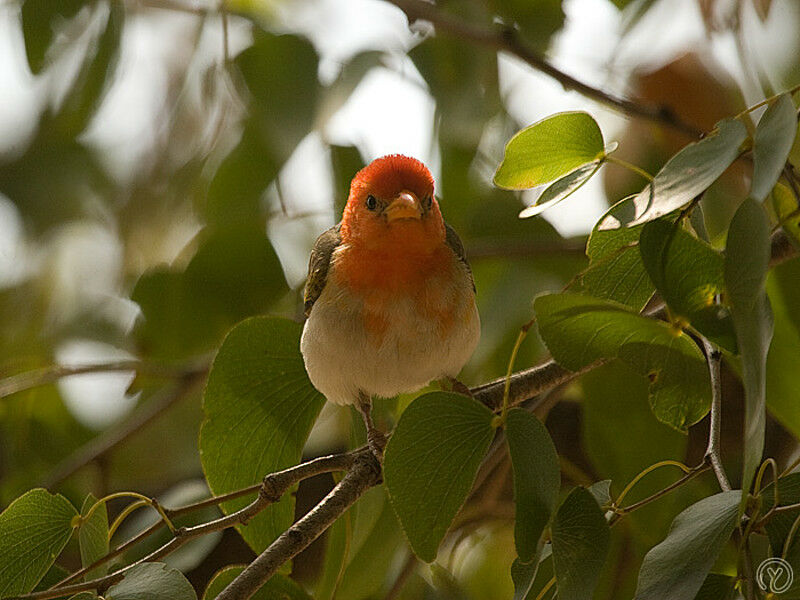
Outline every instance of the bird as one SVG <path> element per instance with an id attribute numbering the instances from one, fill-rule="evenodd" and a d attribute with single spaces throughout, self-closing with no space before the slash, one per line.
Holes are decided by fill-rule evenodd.
<path id="1" fill-rule="evenodd" d="M 451 384 L 452 390 L 468 394 L 468 389 L 456 379 L 478 344 L 481 330 L 473 276 L 460 238 L 444 220 L 434 192 L 434 179 L 428 168 L 418 159 L 394 153 L 374 160 L 354 175 L 341 221 L 320 235 L 312 248 L 304 294 L 305 321 L 300 344 L 305 367 L 312 384 L 333 404 L 356 406 L 365 422 L 369 447 L 380 461 L 387 438 L 375 428 L 371 415 L 372 400 L 417 391 L 435 380 Z"/>

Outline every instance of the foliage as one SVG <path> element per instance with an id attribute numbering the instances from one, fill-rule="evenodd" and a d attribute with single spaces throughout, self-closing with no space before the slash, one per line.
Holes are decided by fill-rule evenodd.
<path id="1" fill-rule="evenodd" d="M 800 200 L 797 56 L 742 86 L 734 80 L 711 83 L 704 55 L 691 63 L 666 58 L 656 72 L 628 71 L 630 99 L 615 95 L 612 77 L 597 89 L 553 67 L 573 16 L 561 0 L 371 1 L 373 7 L 401 6 L 411 21 L 433 21 L 395 47 L 358 30 L 358 49 L 342 59 L 302 17 L 323 5 L 256 1 L 204 5 L 110 0 L 18 0 L 7 29 L 19 29 L 18 69 L 31 77 L 30 118 L 0 148 L 0 559 L 0 597 L 130 600 L 212 600 L 246 578 L 245 566 L 271 562 L 272 570 L 251 590 L 253 598 L 340 600 L 513 597 L 517 600 L 705 599 L 758 598 L 751 572 L 764 558 L 784 558 L 800 575 L 800 480 L 793 460 L 800 448 Z M 432 388 L 375 403 L 375 420 L 390 436 L 381 465 L 364 448 L 365 436 L 356 412 L 329 406 L 307 379 L 299 349 L 302 310 L 301 269 L 314 238 L 340 214 L 352 175 L 374 156 L 371 140 L 341 139 L 330 125 L 372 76 L 400 73 L 436 107 L 426 125 L 442 211 L 462 238 L 474 272 L 483 329 L 481 344 L 462 374 L 474 397 Z M 622 125 L 598 104 L 524 118 L 513 76 L 519 62 L 631 119 Z M 135 32 L 164 26 L 169 43 L 151 104 L 129 91 Z M 738 43 L 743 73 L 762 68 L 748 59 L 740 19 L 765 30 L 792 12 L 777 0 L 719 22 L 709 1 L 697 23 Z M 666 2 L 613 0 L 619 12 L 620 49 Z M 587 208 L 590 191 L 607 203 L 579 235 L 567 238 L 552 206 Z M 117 421 L 87 419 L 84 381 L 101 391 L 93 416 L 120 406 Z M 146 129 L 129 103 L 130 123 L 110 110 L 124 95 L 153 120 Z M 146 148 L 121 148 L 107 140 L 131 125 Z M 81 368 L 76 345 L 99 355 L 98 363 Z M 312 200 L 322 188 L 329 197 L 323 209 Z M 540 110 L 537 95 L 523 103 Z"/>

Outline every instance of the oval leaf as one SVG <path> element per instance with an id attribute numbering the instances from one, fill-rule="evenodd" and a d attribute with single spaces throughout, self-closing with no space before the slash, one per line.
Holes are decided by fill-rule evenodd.
<path id="1" fill-rule="evenodd" d="M 748 489 L 763 452 L 766 417 L 765 413 L 766 397 L 766 363 L 774 326 L 772 312 L 765 288 L 771 249 L 769 225 L 765 212 L 755 200 L 749 199 L 741 204 L 732 220 L 727 237 L 724 274 L 738 345 L 742 360 L 742 376 L 745 392 L 744 464 L 743 468 L 742 489 Z"/>
<path id="2" fill-rule="evenodd" d="M 241 322 L 226 337 L 213 363 L 203 401 L 206 418 L 201 428 L 200 441 L 201 460 L 209 487 L 214 494 L 221 494 L 257 483 L 266 475 L 298 463 L 309 432 L 324 403 L 324 397 L 314 389 L 307 377 L 299 347 L 301 326 L 289 320 L 269 317 L 255 317 Z M 256 552 L 261 552 L 281 533 L 291 525 L 294 515 L 292 494 L 286 494 L 279 502 L 270 506 L 244 526 L 239 527 L 240 533 Z M 222 509 L 228 514 L 248 504 L 247 498 L 222 504 Z"/>
<path id="3" fill-rule="evenodd" d="M 384 480 L 392 504 L 415 554 L 427 562 L 432 562 L 436 557 L 438 547 L 471 488 L 483 457 L 492 439 L 494 431 L 492 425 L 493 413 L 484 405 L 470 398 L 455 393 L 435 392 L 420 396 L 405 410 L 386 448 L 384 463 Z"/>
<path id="4" fill-rule="evenodd" d="M 607 522 L 593 495 L 584 488 L 579 487 L 572 490 L 559 507 L 551 527 L 552 550 L 559 600 L 591 600 L 610 546 L 610 530 Z"/>
<path id="5" fill-rule="evenodd" d="M 772 103 L 759 120 L 754 137 L 753 157 L 754 161 L 750 197 L 760 202 L 766 198 L 777 182 L 783 170 L 793 145 L 797 130 L 797 114 L 790 94 L 782 94 Z"/>
<path id="6" fill-rule="evenodd" d="M 126 572 L 123 580 L 109 588 L 104 597 L 107 600 L 197 600 L 196 594 L 191 584 L 179 570 L 169 569 L 162 563 L 143 563 L 132 568 Z"/>
<path id="7" fill-rule="evenodd" d="M 251 596 L 251 600 L 312 600 L 311 596 L 295 581 L 282 574 L 275 574 Z M 244 570 L 244 566 L 234 565 L 225 567 L 217 572 L 209 583 L 203 595 L 203 600 L 214 600 L 224 589 L 228 585 Z"/>
<path id="8" fill-rule="evenodd" d="M 675 210 L 683 207 L 705 190 L 721 175 L 740 154 L 740 147 L 747 138 L 747 129 L 737 120 L 726 120 L 719 123 L 716 130 L 707 137 L 682 149 L 669 160 L 645 189 L 636 196 L 633 202 L 635 209 L 628 219 L 621 223 L 615 219 L 607 219 L 601 222 L 600 229 L 613 229 L 622 225 L 630 226 L 644 223 L 666 215 Z"/>
<path id="9" fill-rule="evenodd" d="M 559 179 L 546 188 L 537 199 L 535 205 L 526 208 L 519 213 L 519 218 L 527 218 L 537 215 L 565 199 L 582 187 L 597 171 L 601 165 L 603 161 L 597 160 L 581 166 L 565 176 Z"/>
<path id="10" fill-rule="evenodd" d="M 47 572 L 71 537 L 73 530 L 72 520 L 78 514 L 75 509 L 62 495 L 54 495 L 43 489 L 33 489 L 15 500 L 0 514 L 0 597 L 12 596 L 30 592 Z"/>
<path id="11" fill-rule="evenodd" d="M 707 413 L 710 402 L 710 389 L 704 357 L 689 336 L 665 323 L 641 316 L 619 304 L 577 294 L 554 294 L 538 297 L 534 304 L 541 336 L 556 361 L 567 369 L 578 370 L 600 359 L 618 357 L 650 381 L 650 403 L 654 414 L 661 421 L 683 432 Z"/>
<path id="12" fill-rule="evenodd" d="M 538 553 L 541 535 L 548 522 L 557 502 L 560 483 L 560 468 L 556 449 L 546 428 L 536 416 L 520 408 L 512 408 L 507 415 L 505 430 L 513 471 L 515 509 L 515 539 L 517 552 L 521 560 L 526 563 L 532 561 Z"/>
<path id="13" fill-rule="evenodd" d="M 736 340 L 730 313 L 726 307 L 715 303 L 716 296 L 722 293 L 724 286 L 723 266 L 724 260 L 723 256 L 706 243 L 693 236 L 679 225 L 663 218 L 646 224 L 641 234 L 639 247 L 643 262 L 652 281 L 668 306 L 672 316 L 686 321 L 708 338 L 729 350 L 736 351 Z"/>
<path id="14" fill-rule="evenodd" d="M 622 303 L 637 311 L 642 310 L 654 292 L 654 287 L 647 275 L 638 247 L 642 226 L 601 230 L 598 224 L 610 219 L 618 222 L 626 220 L 626 215 L 634 211 L 632 196 L 622 200 L 610 208 L 594 227 L 587 242 L 586 253 L 590 260 L 589 266 L 581 275 L 581 282 L 584 289 L 593 296 Z"/>
<path id="15" fill-rule="evenodd" d="M 494 184 L 505 189 L 520 190 L 551 182 L 572 172 L 583 165 L 594 161 L 603 155 L 604 147 L 603 137 L 599 127 L 591 116 L 583 112 L 564 112 L 546 118 L 518 132 L 507 144 L 504 158 L 494 177 Z"/>
<path id="16" fill-rule="evenodd" d="M 635 600 L 693 600 L 700 589 L 717 557 L 730 537 L 737 522 L 737 511 L 741 495 L 741 490 L 732 490 L 705 498 L 687 508 L 676 517 L 665 540 L 648 552 L 640 569 Z"/>
<path id="17" fill-rule="evenodd" d="M 78 539 L 82 566 L 87 567 L 109 552 L 109 541 L 108 536 L 109 528 L 106 503 L 104 502 L 97 507 L 90 518 L 82 523 L 78 531 Z M 87 573 L 84 577 L 86 581 L 103 576 L 107 573 L 108 562 Z M 81 515 L 86 516 L 97 499 L 90 493 L 85 500 L 81 510 Z"/>

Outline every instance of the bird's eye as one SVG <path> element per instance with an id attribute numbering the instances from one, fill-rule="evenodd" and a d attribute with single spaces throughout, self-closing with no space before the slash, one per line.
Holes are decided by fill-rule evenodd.
<path id="1" fill-rule="evenodd" d="M 366 207 L 371 211 L 376 209 L 377 207 L 377 202 L 376 198 L 372 195 L 368 195 L 366 202 Z"/>

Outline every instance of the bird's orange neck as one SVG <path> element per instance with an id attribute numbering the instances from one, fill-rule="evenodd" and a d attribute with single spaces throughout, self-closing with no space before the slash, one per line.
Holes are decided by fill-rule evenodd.
<path id="1" fill-rule="evenodd" d="M 449 273 L 452 268 L 452 253 L 445 243 L 444 234 L 430 233 L 417 222 L 393 224 L 379 239 L 368 234 L 350 240 L 344 237 L 334 259 L 336 276 L 342 284 L 363 296 L 379 296 L 405 293 L 413 296 L 413 291 L 422 289 L 430 278 Z"/>

